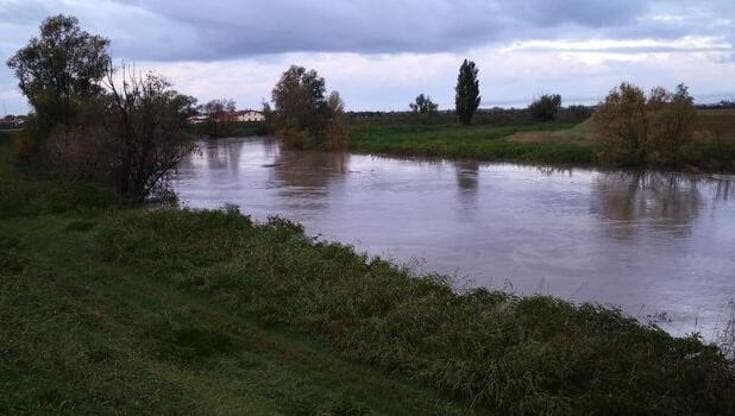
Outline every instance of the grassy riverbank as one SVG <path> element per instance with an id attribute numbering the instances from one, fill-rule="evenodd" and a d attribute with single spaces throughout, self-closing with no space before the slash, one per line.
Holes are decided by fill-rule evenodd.
<path id="1" fill-rule="evenodd" d="M 522 120 L 503 123 L 478 124 L 467 126 L 445 121 L 434 125 L 424 125 L 406 120 L 401 121 L 361 120 L 354 122 L 351 129 L 351 150 L 358 153 L 407 157 L 461 159 L 531 163 L 575 165 L 599 165 L 600 142 L 596 136 L 590 119 L 579 123 L 564 121 L 537 123 Z M 678 168 L 700 170 L 735 172 L 735 110 L 700 110 L 693 144 L 687 153 L 687 159 Z"/>
<path id="2" fill-rule="evenodd" d="M 227 212 L 131 209 L 102 188 L 86 184 L 60 182 L 16 169 L 11 160 L 7 136 L 0 139 L 0 322 L 0 413 L 107 414 L 288 414 L 292 415 L 437 414 L 631 414 L 726 414 L 735 412 L 733 366 L 716 349 L 693 338 L 677 339 L 608 310 L 590 306 L 577 307 L 549 297 L 520 298 L 479 290 L 457 295 L 440 276 L 413 277 L 394 265 L 355 254 L 350 248 L 307 238 L 296 225 L 280 220 L 258 225 L 232 209 Z"/>
<path id="3" fill-rule="evenodd" d="M 508 161 L 542 163 L 583 164 L 592 164 L 595 159 L 595 148 L 587 143 L 538 141 L 532 142 L 522 142 L 511 140 L 511 136 L 520 132 L 550 132 L 559 131 L 573 127 L 570 122 L 526 124 L 504 126 L 482 125 L 463 126 L 455 123 L 438 125 L 406 124 L 385 124 L 369 122 L 361 122 L 352 127 L 350 150 L 359 153 L 405 157 L 463 159 L 469 159 L 487 161 Z"/>

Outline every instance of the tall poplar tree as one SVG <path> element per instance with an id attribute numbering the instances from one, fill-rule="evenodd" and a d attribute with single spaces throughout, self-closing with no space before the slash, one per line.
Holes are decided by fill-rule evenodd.
<path id="1" fill-rule="evenodd" d="M 474 62 L 465 59 L 460 68 L 457 83 L 455 100 L 457 116 L 462 124 L 469 125 L 480 103 L 481 99 L 479 95 L 479 89 L 478 70 Z"/>

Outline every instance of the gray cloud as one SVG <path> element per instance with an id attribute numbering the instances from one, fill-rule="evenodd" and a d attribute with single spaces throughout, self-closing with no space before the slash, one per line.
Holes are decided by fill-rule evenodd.
<path id="1" fill-rule="evenodd" d="M 171 67 L 188 60 L 201 66 L 247 61 L 255 64 L 253 71 L 268 69 L 270 82 L 277 77 L 287 53 L 306 53 L 298 56 L 319 56 L 309 52 L 351 52 L 361 57 L 352 60 L 353 65 L 363 65 L 359 81 L 352 79 L 342 89 L 355 86 L 352 92 L 377 106 L 379 100 L 390 100 L 396 88 L 376 93 L 382 81 L 370 81 L 372 71 L 380 60 L 393 60 L 401 53 L 447 53 L 457 60 L 471 52 L 476 60 L 489 51 L 538 40 L 551 42 L 540 47 L 526 46 L 512 58 L 524 61 L 524 54 L 538 54 L 526 66 L 514 69 L 505 82 L 550 52 L 632 55 L 655 52 L 669 52 L 683 66 L 670 71 L 680 78 L 691 61 L 699 67 L 712 61 L 726 67 L 733 62 L 735 38 L 735 0 L 696 2 L 681 0 L 467 0 L 222 0 L 207 2 L 188 0 L 0 0 L 0 55 L 4 60 L 37 33 L 40 22 L 47 16 L 60 13 L 78 16 L 84 29 L 110 37 L 113 58 Z M 597 71 L 611 71 L 604 77 L 659 77 L 660 67 L 650 74 L 639 72 L 642 64 L 618 57 L 613 67 L 597 66 Z M 6 69 L 0 69 L 0 96 L 20 101 L 12 74 Z M 655 40 L 648 44 L 589 43 L 590 48 L 568 47 L 569 43 L 599 40 Z M 482 74 L 497 73 L 508 63 L 509 56 L 485 61 Z M 566 77 L 578 84 L 579 71 L 585 71 L 585 66 L 565 69 L 559 76 L 559 84 L 565 86 Z M 182 76 L 186 85 L 198 85 L 223 76 L 215 73 L 203 73 L 196 78 Z M 439 72 L 433 69 L 442 58 L 437 58 L 418 68 L 411 68 L 416 77 Z M 455 76 L 453 64 L 443 63 L 444 84 Z M 712 74 L 686 72 L 688 77 L 706 81 Z M 533 80 L 527 78 L 507 92 L 515 93 Z M 388 72 L 394 77 L 402 68 L 391 68 Z M 588 80 L 604 75 L 585 73 Z M 347 68 L 340 67 L 334 74 L 347 73 Z M 695 37 L 693 43 L 677 42 Z M 268 91 L 258 92 L 257 101 Z M 540 68 L 545 74 L 550 68 Z"/>
<path id="2" fill-rule="evenodd" d="M 232 1 L 218 1 L 204 7 L 197 1 L 178 1 L 174 8 L 171 1 L 139 2 L 139 7 L 153 14 L 166 17 L 172 31 L 183 26 L 197 37 L 199 48 L 184 48 L 173 51 L 162 59 L 222 59 L 260 54 L 305 51 L 376 53 L 407 52 L 437 52 L 459 50 L 508 39 L 522 38 L 567 24 L 596 28 L 630 22 L 646 9 L 645 2 L 632 2 L 621 0 L 530 0 L 509 2 L 468 0 L 338 1 L 310 0 L 297 2 L 280 0 L 240 2 Z"/>
<path id="3" fill-rule="evenodd" d="M 113 38 L 113 50 L 130 59 L 171 61 L 180 60 L 219 60 L 265 54 L 317 51 L 371 53 L 456 51 L 502 41 L 541 36 L 564 36 L 575 28 L 609 28 L 633 24 L 636 18 L 648 10 L 649 1 L 603 0 L 525 0 L 519 1 L 483 0 L 360 0 L 348 2 L 337 0 L 256 0 L 246 1 L 224 0 L 206 3 L 190 0 L 177 1 L 169 0 L 94 2 L 46 2 L 35 0 L 20 2 L 3 2 L 3 10 L 0 14 L 0 21 L 10 21 L 16 24 L 35 25 L 45 16 L 59 12 L 78 15 L 84 25 Z"/>

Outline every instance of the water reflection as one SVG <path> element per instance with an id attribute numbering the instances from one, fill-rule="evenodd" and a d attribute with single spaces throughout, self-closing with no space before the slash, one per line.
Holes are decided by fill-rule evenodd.
<path id="1" fill-rule="evenodd" d="M 480 163 L 476 161 L 459 161 L 454 163 L 457 185 L 459 201 L 461 202 L 461 210 L 458 211 L 459 220 L 465 222 L 470 222 L 475 220 L 475 215 L 477 211 L 477 202 L 479 183 L 479 177 Z"/>
<path id="2" fill-rule="evenodd" d="M 478 186 L 479 171 L 480 163 L 477 161 L 460 161 L 454 163 L 456 171 L 457 183 L 460 190 L 465 194 L 476 194 Z"/>
<path id="3" fill-rule="evenodd" d="M 687 237 L 691 231 L 691 224 L 697 217 L 704 202 L 699 187 L 699 179 L 693 176 L 676 173 L 646 172 L 614 172 L 598 174 L 595 185 L 597 199 L 591 209 L 608 220 L 603 222 L 612 238 L 619 239 L 632 239 L 645 228 L 666 233 L 672 237 Z"/>
<path id="4" fill-rule="evenodd" d="M 182 202 L 188 206 L 216 208 L 230 202 L 260 220 L 275 213 L 303 223 L 309 234 L 354 245 L 358 249 L 406 263 L 421 258 L 421 270 L 460 276 L 459 286 L 471 283 L 496 288 L 512 288 L 519 293 L 546 293 L 577 301 L 591 301 L 620 306 L 631 315 L 642 317 L 664 311 L 671 320 L 666 326 L 680 335 L 696 329 L 709 336 L 722 313 L 723 301 L 735 295 L 735 202 L 731 197 L 733 176 L 712 176 L 548 168 L 502 164 L 482 164 L 471 161 L 422 161 L 343 154 L 281 150 L 273 140 L 228 140 L 201 143 L 202 153 L 181 162 L 174 186 Z"/>
<path id="5" fill-rule="evenodd" d="M 236 174 L 239 168 L 242 149 L 244 142 L 240 141 L 236 141 L 229 143 L 222 143 L 214 141 L 216 142 L 210 142 L 201 150 L 204 154 L 207 165 L 209 169 L 225 169 L 235 174 Z"/>
<path id="6" fill-rule="evenodd" d="M 328 203 L 327 197 L 333 188 L 334 183 L 345 180 L 345 176 L 349 171 L 350 157 L 348 153 L 336 152 L 296 151 L 280 150 L 271 165 L 273 186 L 279 188 L 279 195 L 287 199 L 290 206 L 305 205 L 313 208 L 326 207 Z"/>

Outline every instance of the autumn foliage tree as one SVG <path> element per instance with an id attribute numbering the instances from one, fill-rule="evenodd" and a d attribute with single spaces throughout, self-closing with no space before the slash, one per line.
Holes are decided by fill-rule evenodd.
<path id="1" fill-rule="evenodd" d="M 593 121 L 598 134 L 602 140 L 602 150 L 600 156 L 602 160 L 617 165 L 638 166 L 646 164 L 673 165 L 681 163 L 692 138 L 692 132 L 696 115 L 692 97 L 688 94 L 688 88 L 682 84 L 678 86 L 676 92 L 672 93 L 660 87 L 652 90 L 648 96 L 638 87 L 628 83 L 623 83 L 611 91 L 593 114 Z"/>

